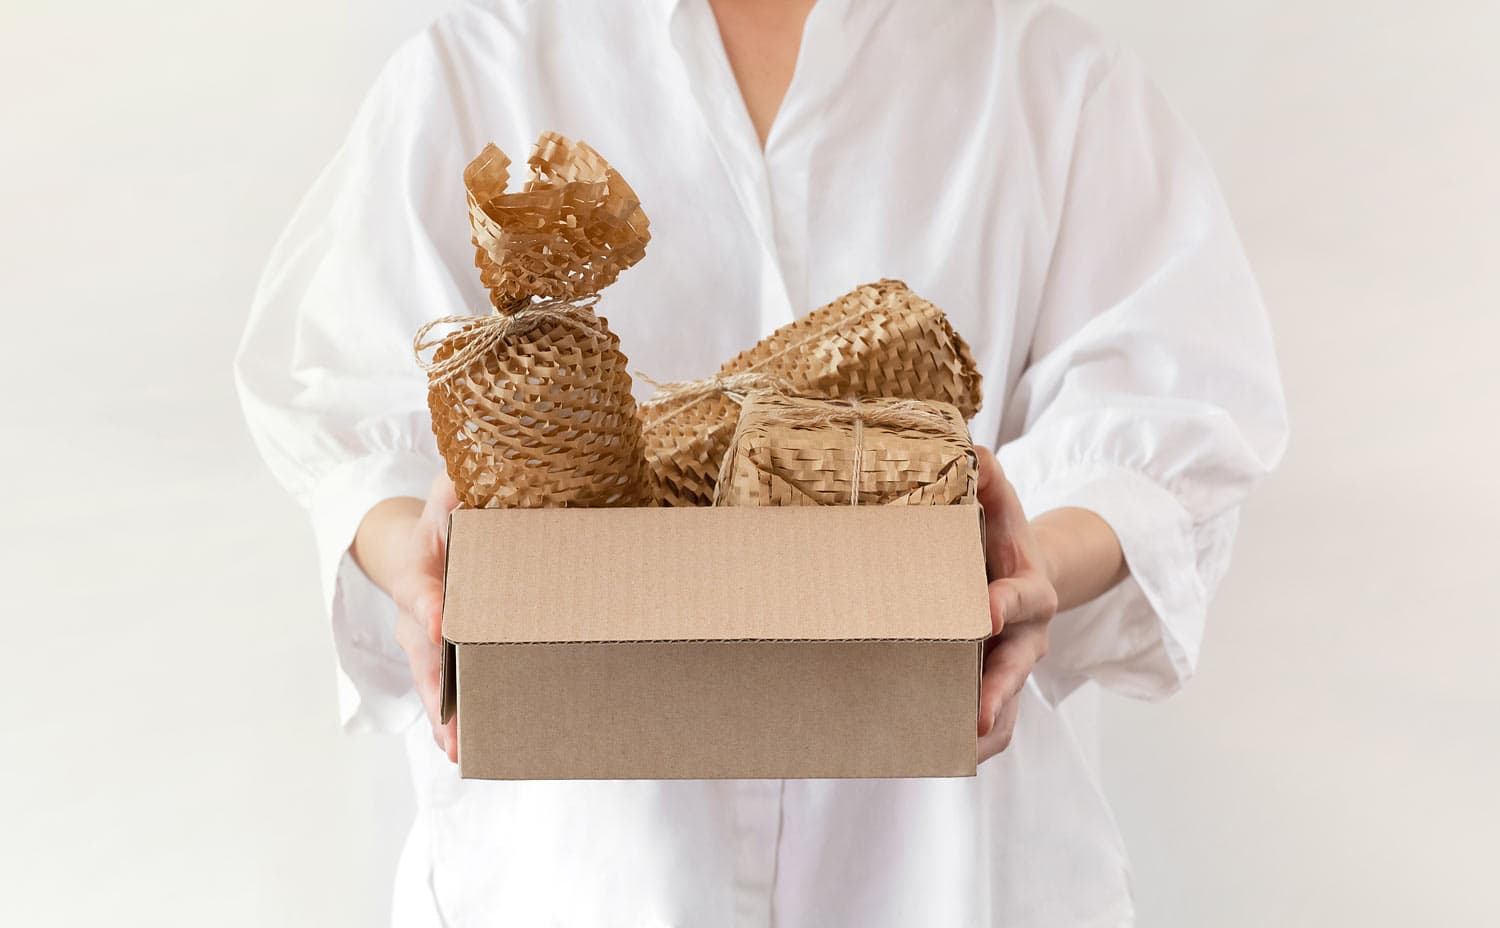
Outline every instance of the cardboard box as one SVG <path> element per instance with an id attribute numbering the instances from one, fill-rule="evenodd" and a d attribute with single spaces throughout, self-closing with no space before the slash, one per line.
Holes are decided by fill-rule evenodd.
<path id="1" fill-rule="evenodd" d="M 976 769 L 978 691 L 983 642 L 991 630 L 979 507 L 978 506 L 458 510 L 451 515 L 444 609 L 443 718 L 457 714 L 461 775 L 495 779 L 898 777 L 972 776 Z"/>

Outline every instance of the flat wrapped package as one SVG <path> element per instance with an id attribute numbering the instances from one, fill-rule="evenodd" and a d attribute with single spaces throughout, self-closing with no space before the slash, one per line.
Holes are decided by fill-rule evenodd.
<path id="1" fill-rule="evenodd" d="M 715 505 L 744 506 L 863 505 L 956 505 L 976 502 L 977 459 L 962 413 L 953 404 L 894 398 L 834 401 L 761 391 L 746 395 L 717 484 Z"/>

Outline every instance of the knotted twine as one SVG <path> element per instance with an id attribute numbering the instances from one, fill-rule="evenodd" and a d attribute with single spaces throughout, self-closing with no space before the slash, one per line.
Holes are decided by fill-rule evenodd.
<path id="1" fill-rule="evenodd" d="M 659 388 L 654 395 L 642 403 L 642 413 L 664 406 L 674 407 L 651 419 L 654 425 L 662 424 L 707 398 L 718 395 L 743 395 L 748 392 L 763 389 L 789 394 L 795 393 L 795 389 L 789 380 L 776 374 L 760 373 L 759 369 L 820 343 L 826 338 L 857 326 L 863 321 L 861 316 L 848 316 L 837 319 L 831 324 L 806 336 L 788 342 L 784 347 L 755 363 L 749 370 L 742 373 L 720 374 L 699 380 L 659 383 L 637 372 L 637 376 Z"/>
<path id="2" fill-rule="evenodd" d="M 737 401 L 750 393 L 764 391 L 788 394 L 796 392 L 790 381 L 777 375 L 751 372 L 716 376 L 699 380 L 659 382 L 637 370 L 634 376 L 656 387 L 656 393 L 641 405 L 654 407 L 675 404 L 677 405 L 655 421 L 664 421 L 692 404 L 709 397 L 722 395 Z"/>
<path id="3" fill-rule="evenodd" d="M 573 299 L 545 298 L 515 302 L 490 314 L 444 316 L 423 325 L 412 341 L 418 365 L 427 372 L 434 432 L 461 502 L 467 507 L 507 507 L 633 505 L 638 502 L 644 464 L 625 359 L 605 320 L 594 313 L 595 294 Z M 439 336 L 433 331 L 448 324 L 460 327 Z"/>
<path id="4" fill-rule="evenodd" d="M 598 293 L 572 300 L 548 299 L 520 303 L 508 310 L 497 309 L 486 315 L 449 315 L 432 320 L 420 327 L 413 340 L 413 350 L 417 363 L 428 376 L 430 384 L 445 384 L 462 375 L 471 365 L 495 352 L 511 338 L 523 336 L 549 321 L 568 325 L 586 335 L 604 338 L 608 330 L 591 308 L 598 300 Z M 423 353 L 440 346 L 457 334 L 467 336 L 464 344 L 441 359 L 425 360 Z M 432 330 L 441 325 L 463 325 L 459 331 L 439 338 L 427 338 Z"/>

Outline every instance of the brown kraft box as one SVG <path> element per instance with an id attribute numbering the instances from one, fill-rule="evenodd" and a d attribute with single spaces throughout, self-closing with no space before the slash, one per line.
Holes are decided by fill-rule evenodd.
<path id="1" fill-rule="evenodd" d="M 980 656 L 991 627 L 978 506 L 831 506 L 574 509 L 459 509 L 451 515 L 444 610 L 443 719 L 457 716 L 461 776 L 494 779 L 582 779 L 943 777 L 975 775 Z"/>

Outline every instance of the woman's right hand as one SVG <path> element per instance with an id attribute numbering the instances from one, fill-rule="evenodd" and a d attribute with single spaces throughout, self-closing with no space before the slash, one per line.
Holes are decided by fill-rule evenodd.
<path id="1" fill-rule="evenodd" d="M 361 523 L 353 545 L 353 556 L 368 576 L 392 597 L 398 609 L 396 638 L 407 655 L 414 683 L 427 713 L 436 743 L 455 763 L 457 759 L 456 722 L 441 723 L 441 627 L 448 514 L 458 505 L 453 484 L 444 474 L 435 479 L 426 502 L 410 498 L 387 499 L 373 507 Z"/>

